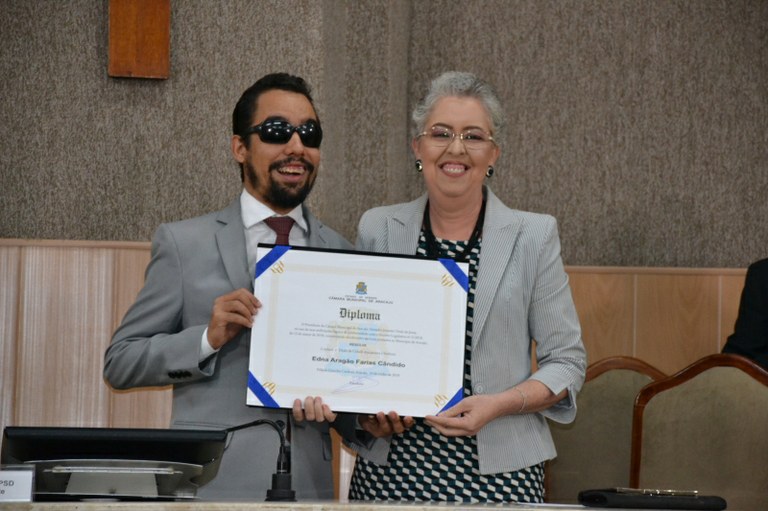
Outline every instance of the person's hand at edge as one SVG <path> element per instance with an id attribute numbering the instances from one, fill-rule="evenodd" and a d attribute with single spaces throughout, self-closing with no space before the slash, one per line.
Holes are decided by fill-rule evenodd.
<path id="1" fill-rule="evenodd" d="M 450 437 L 475 435 L 482 427 L 500 415 L 501 411 L 497 397 L 489 395 L 475 395 L 462 399 L 459 403 L 438 415 L 425 417 L 425 422 L 442 434 Z"/>
<path id="2" fill-rule="evenodd" d="M 307 396 L 303 402 L 299 399 L 294 400 L 292 412 L 295 422 L 307 421 L 312 422 L 326 422 L 331 423 L 336 421 L 337 413 L 333 412 L 328 405 L 324 403 L 321 397 L 315 397 Z"/>
<path id="3" fill-rule="evenodd" d="M 213 349 L 217 350 L 232 339 L 244 328 L 252 328 L 253 319 L 261 305 L 258 299 L 247 289 L 241 288 L 219 297 L 214 301 L 211 317 L 208 326 L 207 334 L 208 342 Z"/>
<path id="4" fill-rule="evenodd" d="M 401 434 L 405 431 L 413 426 L 415 422 L 413 418 L 409 416 L 401 417 L 393 410 L 388 413 L 380 412 L 374 415 L 368 415 L 362 414 L 358 416 L 358 422 L 362 428 L 373 436 L 377 438 L 385 437 L 394 434 Z"/>

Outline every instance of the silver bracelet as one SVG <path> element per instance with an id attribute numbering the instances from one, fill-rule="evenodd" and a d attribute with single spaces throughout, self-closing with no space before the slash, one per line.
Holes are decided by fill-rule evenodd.
<path id="1" fill-rule="evenodd" d="M 516 413 L 521 414 L 525 408 L 525 407 L 527 403 L 527 397 L 525 393 L 520 389 L 517 387 L 513 387 L 513 390 L 516 390 L 521 396 L 523 400 L 521 405 L 519 409 Z"/>

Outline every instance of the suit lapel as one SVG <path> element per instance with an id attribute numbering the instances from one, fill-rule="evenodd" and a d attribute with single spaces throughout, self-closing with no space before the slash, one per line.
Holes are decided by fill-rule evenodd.
<path id="1" fill-rule="evenodd" d="M 477 343 L 486 321 L 503 275 L 509 265 L 522 224 L 521 220 L 512 210 L 508 208 L 488 189 L 485 221 L 482 236 L 482 244 L 480 254 L 473 322 L 473 347 Z"/>
<path id="2" fill-rule="evenodd" d="M 329 248 L 329 244 L 324 235 L 324 225 L 315 217 L 311 213 L 306 205 L 302 203 L 302 213 L 307 223 L 308 229 L 308 246 L 318 248 Z"/>
<path id="3" fill-rule="evenodd" d="M 216 233 L 217 246 L 227 275 L 234 289 L 245 288 L 253 291 L 253 285 L 248 268 L 244 229 L 242 221 L 240 202 L 239 198 L 217 215 L 217 220 L 222 226 Z"/>
<path id="4" fill-rule="evenodd" d="M 427 199 L 427 195 L 425 194 L 414 201 L 404 204 L 404 206 L 387 219 L 388 237 L 388 244 L 387 251 L 391 253 L 410 255 L 416 254 L 421 226 Z"/>

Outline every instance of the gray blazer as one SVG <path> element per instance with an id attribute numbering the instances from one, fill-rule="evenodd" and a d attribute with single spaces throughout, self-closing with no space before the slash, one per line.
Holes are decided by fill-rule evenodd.
<path id="1" fill-rule="evenodd" d="M 201 338 L 208 323 L 215 298 L 239 288 L 254 289 L 248 266 L 240 203 L 239 198 L 223 210 L 196 218 L 160 225 L 152 242 L 152 258 L 146 271 L 145 284 L 114 335 L 105 356 L 104 377 L 116 389 L 173 385 L 172 428 L 225 428 L 263 418 L 286 421 L 290 411 L 246 406 L 246 393 L 250 330 L 243 331 L 203 364 L 199 364 Z M 216 477 L 197 492 L 201 498 L 209 500 L 263 500 L 275 471 L 279 441 L 276 432 L 267 425 L 235 432 L 223 458 Z M 306 423 L 292 424 L 291 433 L 293 486 L 299 499 L 333 499 L 330 437 L 327 424 Z M 315 218 L 305 207 L 303 211 L 309 227 L 309 247 L 351 249 L 351 244 Z M 353 418 L 346 416 L 338 422 L 340 429 L 349 424 L 348 434 L 354 434 Z"/>
<path id="2" fill-rule="evenodd" d="M 472 389 L 474 394 L 502 392 L 529 378 L 540 381 L 556 394 L 568 388 L 568 398 L 540 413 L 500 417 L 486 425 L 477 435 L 480 472 L 487 474 L 517 470 L 553 458 L 556 453 L 545 417 L 561 422 L 572 422 L 576 413 L 575 398 L 584 381 L 586 368 L 586 354 L 581 337 L 580 326 L 561 259 L 559 238 L 555 219 L 550 216 L 519 211 L 507 207 L 487 188 L 487 201 L 475 299 L 472 347 Z M 423 195 L 413 202 L 375 208 L 364 213 L 359 223 L 357 245 L 359 250 L 415 255 L 427 197 Z M 379 440 L 369 449 L 357 450 L 377 463 L 386 463 L 388 442 Z M 537 370 L 532 373 L 531 355 L 532 339 L 536 340 Z"/>

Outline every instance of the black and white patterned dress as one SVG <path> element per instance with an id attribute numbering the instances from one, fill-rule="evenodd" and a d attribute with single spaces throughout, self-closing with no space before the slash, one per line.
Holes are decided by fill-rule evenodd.
<path id="1" fill-rule="evenodd" d="M 480 474 L 475 436 L 445 437 L 417 418 L 415 425 L 401 435 L 393 435 L 387 465 L 382 467 L 358 455 L 350 486 L 349 499 L 358 500 L 458 501 L 471 503 L 492 502 L 542 502 L 544 469 L 543 463 L 517 471 L 485 475 Z M 472 329 L 475 291 L 481 239 L 477 241 L 469 254 L 469 284 L 465 348 L 464 397 L 471 395 L 470 373 Z M 462 259 L 468 243 L 461 241 L 457 242 L 436 238 L 439 247 L 439 257 Z M 423 231 L 419 239 L 418 255 L 427 256 L 427 243 Z"/>

